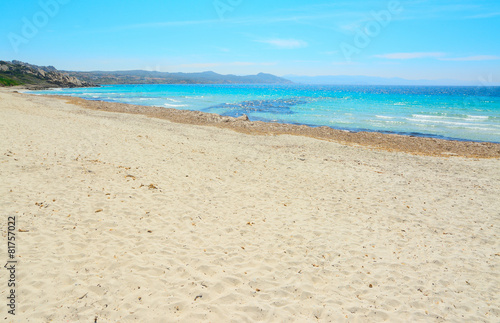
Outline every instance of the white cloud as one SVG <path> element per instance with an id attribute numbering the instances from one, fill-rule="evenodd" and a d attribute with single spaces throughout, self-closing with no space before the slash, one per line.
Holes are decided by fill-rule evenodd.
<path id="1" fill-rule="evenodd" d="M 276 65 L 276 63 L 272 62 L 226 62 L 228 63 L 222 62 L 209 62 L 205 63 L 198 63 L 182 64 L 177 66 L 177 67 L 186 68 L 198 68 L 196 69 L 204 68 L 208 68 L 230 66 L 269 66 Z"/>
<path id="2" fill-rule="evenodd" d="M 374 55 L 374 57 L 387 59 L 394 60 L 404 60 L 424 58 L 432 58 L 443 61 L 481 61 L 500 60 L 500 56 L 492 55 L 480 55 L 464 57 L 459 57 L 453 58 L 443 57 L 447 54 L 440 52 L 415 52 L 411 53 L 393 53 L 377 55 Z"/>
<path id="3" fill-rule="evenodd" d="M 492 12 L 488 13 L 480 14 L 468 17 L 468 18 L 473 19 L 491 18 L 492 17 L 500 16 L 500 12 Z"/>
<path id="4" fill-rule="evenodd" d="M 179 65 L 179 67 L 184 68 L 211 68 L 216 67 L 222 65 L 221 63 L 191 63 L 189 64 L 183 64 Z"/>
<path id="5" fill-rule="evenodd" d="M 175 21 L 157 22 L 138 24 L 127 25 L 115 28 L 119 30 L 136 29 L 140 29 L 171 27 L 180 27 L 194 25 L 201 25 L 212 24 L 220 22 L 220 20 L 213 19 L 211 20 L 203 20 L 181 21 Z"/>
<path id="6" fill-rule="evenodd" d="M 331 63 L 333 64 L 331 65 L 344 66 L 357 66 L 362 65 L 362 64 L 358 62 L 348 61 L 336 61 Z"/>
<path id="7" fill-rule="evenodd" d="M 478 55 L 476 56 L 463 57 L 455 58 L 440 58 L 440 60 L 447 61 L 479 61 L 496 60 L 500 60 L 500 56 L 488 55 Z"/>
<path id="8" fill-rule="evenodd" d="M 443 56 L 446 54 L 439 52 L 415 52 L 411 53 L 393 53 L 378 55 L 374 55 L 374 57 L 389 59 L 394 59 L 405 60 L 409 59 L 430 58 L 438 58 Z"/>
<path id="9" fill-rule="evenodd" d="M 270 39 L 266 40 L 259 40 L 256 42 L 266 43 L 271 45 L 277 48 L 284 49 L 294 49 L 303 48 L 308 46 L 308 43 L 304 41 L 300 40 L 292 39 Z"/>
<path id="10" fill-rule="evenodd" d="M 339 53 L 341 51 L 337 50 L 334 50 L 336 51 L 330 51 L 320 52 L 320 54 L 325 55 L 334 55 Z"/>
<path id="11" fill-rule="evenodd" d="M 443 57 L 447 55 L 445 53 L 435 52 L 418 52 L 416 53 L 394 53 L 378 55 L 374 55 L 374 57 L 389 59 L 405 60 L 406 59 L 429 58 L 433 58 L 437 59 L 441 61 L 452 61 L 459 62 L 464 61 L 462 62 L 470 61 L 468 62 L 475 61 L 487 61 L 500 60 L 500 56 L 492 55 L 481 55 L 462 57 L 457 57 L 453 58 Z"/>

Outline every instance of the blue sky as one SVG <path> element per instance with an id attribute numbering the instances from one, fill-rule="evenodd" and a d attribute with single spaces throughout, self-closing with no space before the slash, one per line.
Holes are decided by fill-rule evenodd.
<path id="1" fill-rule="evenodd" d="M 0 59 L 7 60 L 17 59 L 40 65 L 53 65 L 59 69 L 74 70 L 114 70 L 141 69 L 174 72 L 192 72 L 211 70 L 225 74 L 253 74 L 264 72 L 280 75 L 361 75 L 415 79 L 451 79 L 500 83 L 500 0 L 399 0 L 304 1 L 294 0 L 186 0 L 182 1 L 72 0 L 0 1 Z"/>

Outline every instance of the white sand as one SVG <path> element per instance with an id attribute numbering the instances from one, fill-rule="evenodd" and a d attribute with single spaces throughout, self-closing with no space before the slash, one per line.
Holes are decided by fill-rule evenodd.
<path id="1" fill-rule="evenodd" d="M 254 136 L 212 127 L 186 125 L 140 116 L 87 110 L 52 99 L 4 92 L 0 93 L 0 202 L 2 213 L 1 261 L 7 261 L 7 216 L 17 216 L 17 316 L 7 314 L 7 271 L 2 268 L 0 279 L 1 310 L 6 322 L 95 322 L 148 322 L 284 322 L 384 322 L 499 322 L 500 202 L 500 159 L 439 158 L 378 151 L 296 136 Z"/>

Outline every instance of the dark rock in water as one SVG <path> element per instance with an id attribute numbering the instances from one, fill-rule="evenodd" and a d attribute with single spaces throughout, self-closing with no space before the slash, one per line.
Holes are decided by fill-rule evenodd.
<path id="1" fill-rule="evenodd" d="M 252 120 L 255 120 L 255 113 L 261 113 L 283 115 L 285 114 L 290 115 L 295 112 L 291 109 L 294 106 L 306 104 L 308 103 L 307 99 L 301 98 L 289 98 L 287 99 L 279 99 L 259 100 L 245 101 L 237 103 L 224 103 L 209 107 L 201 111 L 211 113 L 215 112 L 221 115 L 237 118 L 245 115 L 249 115 L 253 116 Z"/>

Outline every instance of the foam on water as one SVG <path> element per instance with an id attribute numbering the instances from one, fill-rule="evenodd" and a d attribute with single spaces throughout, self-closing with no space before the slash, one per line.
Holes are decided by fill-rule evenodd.
<path id="1" fill-rule="evenodd" d="M 47 91 L 37 91 L 31 93 L 70 95 L 90 99 L 201 111 L 236 117 L 246 114 L 251 120 L 320 126 L 326 126 L 349 131 L 378 131 L 386 133 L 397 133 L 440 138 L 481 141 L 500 142 L 500 87 L 434 87 L 412 86 L 322 86 L 297 85 L 107 85 L 99 88 L 67 89 L 54 89 Z"/>
<path id="2" fill-rule="evenodd" d="M 180 104 L 182 105 L 176 104 L 178 105 L 174 104 L 164 103 L 163 106 L 171 108 L 176 108 L 185 107 L 188 105 L 184 105 Z"/>

